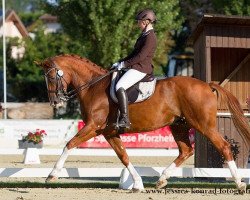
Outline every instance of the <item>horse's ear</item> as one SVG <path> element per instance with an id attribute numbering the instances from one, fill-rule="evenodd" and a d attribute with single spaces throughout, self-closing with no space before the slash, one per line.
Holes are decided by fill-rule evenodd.
<path id="1" fill-rule="evenodd" d="M 34 61 L 34 63 L 38 66 L 42 66 L 42 62 L 40 61 Z"/>

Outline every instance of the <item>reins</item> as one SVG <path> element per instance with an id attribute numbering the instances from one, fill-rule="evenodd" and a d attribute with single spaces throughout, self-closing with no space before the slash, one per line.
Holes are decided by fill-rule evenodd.
<path id="1" fill-rule="evenodd" d="M 118 70 L 116 69 L 112 69 L 114 70 L 111 70 L 105 74 L 96 78 L 97 79 L 94 79 L 89 82 L 79 86 L 79 87 L 68 92 L 67 93 L 67 98 L 68 98 L 67 100 L 74 98 L 79 92 L 84 90 L 84 89 L 88 88 L 93 85 L 100 81 L 111 74 L 112 73 Z"/>

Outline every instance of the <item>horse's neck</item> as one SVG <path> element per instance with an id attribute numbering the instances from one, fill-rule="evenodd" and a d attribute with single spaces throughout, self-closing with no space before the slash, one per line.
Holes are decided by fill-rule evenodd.
<path id="1" fill-rule="evenodd" d="M 110 79 L 110 74 L 99 81 L 95 82 L 98 79 L 93 80 L 92 78 L 94 84 L 84 90 L 80 92 L 79 93 L 77 97 L 80 104 L 82 115 L 84 112 L 84 119 L 85 121 L 88 117 L 88 116 L 92 111 L 93 105 L 94 105 L 101 101 L 99 100 L 97 96 L 101 97 L 108 98 L 109 94 L 104 94 L 107 93 L 107 88 L 109 87 L 111 78 Z M 98 77 L 102 76 L 98 74 L 94 74 L 97 75 L 98 75 Z"/>
<path id="2" fill-rule="evenodd" d="M 92 63 L 84 61 L 81 61 L 79 65 L 75 66 L 74 65 L 72 69 L 73 71 L 73 78 L 72 83 L 75 88 L 76 88 L 84 84 L 86 84 L 92 80 L 105 74 L 106 72 L 105 70 Z"/>

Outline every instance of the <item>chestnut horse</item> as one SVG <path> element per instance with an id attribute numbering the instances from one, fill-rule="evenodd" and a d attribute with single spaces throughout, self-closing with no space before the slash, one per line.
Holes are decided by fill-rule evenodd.
<path id="1" fill-rule="evenodd" d="M 126 133 L 151 131 L 165 126 L 170 125 L 172 133 L 179 149 L 179 155 L 170 166 L 166 167 L 156 184 L 157 189 L 165 186 L 173 171 L 183 163 L 188 158 L 193 155 L 193 149 L 190 143 L 188 135 L 188 131 L 191 127 L 197 130 L 212 142 L 212 143 L 224 157 L 228 164 L 231 173 L 237 187 L 241 190 L 245 190 L 246 184 L 242 182 L 237 170 L 232 154 L 229 143 L 223 138 L 217 130 L 216 124 L 217 106 L 217 97 L 216 92 L 227 105 L 233 117 L 237 129 L 247 145 L 250 145 L 250 128 L 237 99 L 230 93 L 218 85 L 212 83 L 208 84 L 194 78 L 177 76 L 177 77 L 168 78 L 157 81 L 155 92 L 152 97 L 142 102 L 129 105 L 129 116 L 132 124 L 130 129 L 124 131 L 128 132 Z M 47 85 L 48 95 L 52 106 L 55 106 L 63 100 L 68 99 L 73 96 L 77 96 L 80 103 L 82 116 L 85 125 L 66 145 L 60 158 L 55 165 L 52 171 L 46 180 L 49 181 L 56 179 L 65 162 L 71 150 L 86 141 L 98 135 L 102 134 L 114 150 L 121 161 L 128 169 L 132 176 L 134 182 L 133 187 L 134 190 L 143 190 L 144 188 L 141 178 L 130 161 L 125 148 L 119 136 L 120 132 L 115 129 L 114 124 L 116 122 L 118 106 L 112 101 L 109 95 L 109 89 L 111 81 L 110 71 L 105 70 L 88 60 L 75 55 L 60 55 L 36 63 L 43 68 Z M 70 84 L 74 90 L 67 92 L 67 90 Z"/>

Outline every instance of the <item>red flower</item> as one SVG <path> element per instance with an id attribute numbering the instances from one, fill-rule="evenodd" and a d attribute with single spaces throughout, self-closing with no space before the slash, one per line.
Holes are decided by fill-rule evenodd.
<path id="1" fill-rule="evenodd" d="M 28 136 L 27 134 L 24 138 L 23 136 L 23 139 L 28 141 L 31 142 L 35 143 L 39 143 L 43 141 L 43 137 L 47 135 L 47 134 L 44 130 L 36 129 L 36 131 L 34 132 L 28 132 Z"/>

